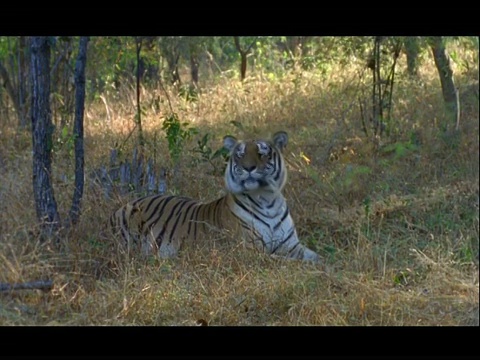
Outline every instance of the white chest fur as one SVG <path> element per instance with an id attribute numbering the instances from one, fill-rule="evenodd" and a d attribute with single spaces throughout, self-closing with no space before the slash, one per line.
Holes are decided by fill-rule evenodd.
<path id="1" fill-rule="evenodd" d="M 233 209 L 234 214 L 241 220 L 244 232 L 257 246 L 262 246 L 270 253 L 286 241 L 298 241 L 292 218 L 291 217 L 285 200 L 281 193 L 264 193 L 258 193 L 244 194 L 236 196 Z"/>

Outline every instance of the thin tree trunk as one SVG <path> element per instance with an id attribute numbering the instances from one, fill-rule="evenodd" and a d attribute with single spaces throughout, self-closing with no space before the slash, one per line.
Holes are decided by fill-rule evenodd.
<path id="1" fill-rule="evenodd" d="M 290 36 L 286 37 L 286 41 L 287 39 L 286 47 L 290 56 L 291 60 L 292 60 L 293 68 L 297 68 L 301 61 L 302 55 L 304 37 L 298 36 Z"/>
<path id="2" fill-rule="evenodd" d="M 190 57 L 191 73 L 191 79 L 194 86 L 196 87 L 198 86 L 199 74 L 199 63 L 197 55 L 193 52 L 191 51 Z"/>
<path id="3" fill-rule="evenodd" d="M 288 36 L 286 37 L 287 43 L 287 48 L 291 55 L 294 61 L 297 58 L 300 53 L 301 49 L 300 43 L 300 36 Z"/>
<path id="4" fill-rule="evenodd" d="M 140 82 L 141 78 L 140 63 L 141 61 L 140 56 L 142 44 L 142 39 L 136 38 L 136 57 L 137 63 L 136 86 L 136 90 L 137 110 L 137 114 L 136 121 L 138 128 L 138 137 L 139 144 L 142 148 L 144 144 L 143 130 L 142 129 L 141 115 L 140 92 Z"/>
<path id="5" fill-rule="evenodd" d="M 372 99 L 372 119 L 374 130 L 375 135 L 381 135 L 381 127 L 380 125 L 383 121 L 382 102 L 381 104 L 382 99 L 380 65 L 381 58 L 380 60 L 381 37 L 377 36 L 374 39 L 374 48 L 371 63 L 371 67 L 373 74 Z"/>
<path id="6" fill-rule="evenodd" d="M 420 51 L 419 40 L 417 37 L 411 36 L 407 36 L 404 41 L 406 57 L 407 61 L 407 71 L 410 77 L 417 77 L 418 73 L 418 56 Z"/>
<path id="7" fill-rule="evenodd" d="M 14 88 L 11 81 L 7 70 L 3 64 L 0 59 L 0 79 L 2 80 L 2 84 L 10 98 L 14 107 L 16 113 L 19 119 L 20 119 L 20 106 L 19 106 L 17 93 Z"/>
<path id="8" fill-rule="evenodd" d="M 245 53 L 241 53 L 241 81 L 243 81 L 244 80 L 246 76 L 247 60 L 247 54 Z"/>
<path id="9" fill-rule="evenodd" d="M 247 56 L 249 53 L 252 47 L 255 44 L 256 38 L 245 50 L 241 48 L 240 41 L 238 36 L 235 36 L 234 39 L 235 45 L 237 50 L 240 54 L 241 58 L 241 64 L 240 69 L 241 81 L 245 80 L 246 75 L 247 61 Z"/>
<path id="10" fill-rule="evenodd" d="M 141 114 L 140 91 L 141 89 L 140 84 L 142 75 L 141 66 L 141 51 L 143 38 L 136 37 L 136 59 L 137 63 L 136 84 L 136 95 L 137 105 L 136 124 L 138 127 L 138 159 L 134 159 L 132 163 L 132 171 L 134 172 L 133 177 L 136 188 L 142 184 L 143 184 L 143 178 L 144 174 L 142 170 L 142 167 L 144 155 L 144 150 L 145 140 L 143 132 Z"/>
<path id="11" fill-rule="evenodd" d="M 450 65 L 450 58 L 446 50 L 442 37 L 432 37 L 430 41 L 436 67 L 438 71 L 441 83 L 443 97 L 445 105 L 445 110 L 447 122 L 446 126 L 446 130 L 451 127 L 449 124 L 455 124 L 455 129 L 458 131 L 460 119 L 460 108 L 458 92 L 455 86 L 452 69 Z"/>
<path id="12" fill-rule="evenodd" d="M 81 37 L 79 41 L 79 51 L 75 67 L 75 110 L 74 129 L 73 133 L 75 141 L 75 187 L 69 216 L 71 224 L 77 224 L 80 214 L 81 206 L 81 200 L 83 195 L 84 185 L 84 136 L 83 132 L 85 93 L 85 72 L 87 52 L 87 46 L 89 41 L 89 37 Z"/>
<path id="13" fill-rule="evenodd" d="M 175 56 L 174 63 L 172 73 L 173 78 L 173 82 L 174 86 L 176 84 L 181 85 L 182 83 L 178 67 L 179 60 L 180 58 L 180 54 L 178 54 Z"/>
<path id="14" fill-rule="evenodd" d="M 234 38 L 236 48 L 240 54 L 241 58 L 240 72 L 241 80 L 242 81 L 244 80 L 246 75 L 247 57 L 247 53 L 241 48 L 239 38 L 240 37 L 236 36 Z"/>
<path id="15" fill-rule="evenodd" d="M 8 70 L 0 60 L 0 78 L 14 107 L 18 120 L 19 128 L 25 128 L 27 120 L 26 117 L 26 108 L 25 104 L 26 100 L 26 89 L 27 65 L 25 61 L 25 50 L 26 44 L 25 37 L 20 36 L 17 40 L 16 55 L 15 57 L 13 48 L 10 45 L 10 40 L 8 43 L 10 54 L 9 58 L 10 70 Z"/>
<path id="16" fill-rule="evenodd" d="M 59 228 L 59 216 L 51 182 L 51 157 L 53 125 L 51 120 L 51 116 L 49 100 L 50 94 L 50 50 L 49 39 L 46 37 L 33 37 L 31 44 L 32 104 L 32 128 L 33 150 L 33 187 L 37 216 L 42 228 L 42 233 L 48 237 L 52 236 L 54 231 Z"/>
<path id="17" fill-rule="evenodd" d="M 380 71 L 381 67 L 381 56 L 380 58 L 381 50 L 381 43 L 383 38 L 379 36 L 375 37 L 376 55 L 376 60 L 375 58 L 376 66 L 375 70 L 376 72 L 376 82 L 375 82 L 377 90 L 377 108 L 378 114 L 377 112 L 378 117 L 373 120 L 376 121 L 376 134 L 381 133 L 380 122 L 384 121 L 383 116 L 383 108 L 382 104 L 383 96 L 381 84 L 382 80 Z"/>
<path id="18" fill-rule="evenodd" d="M 19 81 L 18 90 L 18 94 L 19 112 L 20 110 L 19 119 L 19 126 L 22 130 L 27 127 L 27 109 L 26 105 L 27 91 L 27 73 L 28 69 L 27 64 L 25 57 L 26 56 L 25 51 L 27 46 L 26 37 L 20 35 L 19 39 L 18 50 L 18 75 Z"/>
<path id="19" fill-rule="evenodd" d="M 60 112 L 60 127 L 62 128 L 66 126 L 70 122 L 71 118 L 70 118 L 73 111 L 74 103 L 74 99 L 73 92 L 71 88 L 71 75 L 74 71 L 70 65 L 70 60 L 72 53 L 73 43 L 72 45 L 73 40 L 71 38 L 68 40 L 63 40 L 63 49 L 62 51 L 63 55 L 61 63 L 61 68 L 59 67 L 58 75 L 59 77 L 59 93 L 62 93 L 63 103 L 59 106 Z"/>
<path id="20" fill-rule="evenodd" d="M 180 54 L 176 52 L 175 48 L 172 52 L 173 53 L 167 53 L 166 58 L 169 70 L 171 77 L 172 85 L 181 85 L 182 82 L 180 76 L 178 68 L 178 64 L 180 56 Z"/>

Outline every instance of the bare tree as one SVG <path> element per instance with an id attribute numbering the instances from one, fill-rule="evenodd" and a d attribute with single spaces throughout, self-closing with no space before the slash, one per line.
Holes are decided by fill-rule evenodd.
<path id="1" fill-rule="evenodd" d="M 51 236 L 55 230 L 59 229 L 59 217 L 51 180 L 51 161 L 52 139 L 53 127 L 49 102 L 50 92 L 50 54 L 51 50 L 48 37 L 33 37 L 31 41 L 32 107 L 32 128 L 33 150 L 33 187 L 37 216 L 42 228 L 43 235 Z"/>
<path id="2" fill-rule="evenodd" d="M 80 214 L 80 205 L 83 194 L 84 184 L 84 139 L 83 130 L 84 114 L 85 92 L 85 72 L 87 52 L 87 46 L 89 41 L 89 37 L 81 37 L 79 41 L 79 50 L 75 68 L 75 110 L 74 129 L 73 133 L 75 141 L 75 187 L 69 216 L 71 224 L 77 224 Z"/>

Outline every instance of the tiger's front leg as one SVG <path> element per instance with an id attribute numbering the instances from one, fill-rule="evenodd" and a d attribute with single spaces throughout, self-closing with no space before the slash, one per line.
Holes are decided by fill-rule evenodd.
<path id="1" fill-rule="evenodd" d="M 317 263 L 323 262 L 322 261 L 321 257 L 317 253 L 302 245 L 301 245 L 303 252 L 303 256 L 300 258 L 306 261 L 311 261 Z"/>
<path id="2" fill-rule="evenodd" d="M 312 262 L 318 263 L 322 262 L 322 258 L 315 252 L 311 250 L 305 246 L 301 244 L 299 244 L 293 249 L 287 250 L 285 254 L 283 255 L 287 258 L 292 259 L 297 259 Z"/>
<path id="3" fill-rule="evenodd" d="M 277 243 L 271 250 L 272 255 L 282 256 L 289 259 L 296 259 L 318 263 L 322 262 L 322 258 L 317 253 L 300 243 L 297 236 L 296 231 L 295 231 L 292 237 L 287 241 L 280 241 L 280 245 Z"/>

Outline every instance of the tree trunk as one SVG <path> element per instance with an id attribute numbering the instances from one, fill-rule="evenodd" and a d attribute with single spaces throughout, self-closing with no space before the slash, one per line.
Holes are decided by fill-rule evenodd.
<path id="1" fill-rule="evenodd" d="M 247 53 L 243 50 L 242 49 L 240 45 L 240 41 L 238 36 L 235 36 L 234 39 L 235 44 L 236 48 L 239 53 L 241 57 L 240 74 L 242 83 L 245 78 L 246 74 L 246 63 L 247 65 L 246 57 Z"/>
<path id="2" fill-rule="evenodd" d="M 191 76 L 192 84 L 196 87 L 198 87 L 199 73 L 199 63 L 198 58 L 196 53 L 192 52 L 191 51 L 190 58 L 191 72 Z"/>
<path id="3" fill-rule="evenodd" d="M 243 81 L 244 80 L 246 76 L 247 60 L 247 54 L 245 53 L 241 53 L 241 81 Z"/>
<path id="4" fill-rule="evenodd" d="M 175 58 L 174 65 L 172 73 L 173 79 L 173 83 L 176 84 L 181 85 L 182 83 L 178 67 L 179 60 L 180 58 L 180 54 L 177 54 Z"/>
<path id="5" fill-rule="evenodd" d="M 52 236 L 54 231 L 59 228 L 59 218 L 57 207 L 51 182 L 51 157 L 53 125 L 51 120 L 51 116 L 49 100 L 50 94 L 50 46 L 48 37 L 33 37 L 31 44 L 32 106 L 32 128 L 33 150 L 33 187 L 37 216 L 42 228 L 42 233 L 48 237 Z"/>
<path id="6" fill-rule="evenodd" d="M 460 108 L 458 92 L 454 84 L 453 73 L 450 63 L 450 58 L 446 50 L 442 37 L 431 37 L 430 42 L 434 59 L 439 75 L 441 83 L 443 97 L 445 105 L 445 111 L 447 122 L 445 130 L 451 129 L 451 124 L 455 124 L 455 129 L 458 130 L 460 118 Z"/>
<path id="7" fill-rule="evenodd" d="M 19 119 L 19 126 L 22 130 L 27 127 L 27 90 L 28 68 L 28 63 L 25 59 L 26 55 L 26 50 L 27 46 L 26 37 L 20 35 L 19 39 L 18 50 L 18 89 Z"/>
<path id="8" fill-rule="evenodd" d="M 4 66 L 0 59 L 0 79 L 2 80 L 2 84 L 1 84 L 5 89 L 11 100 L 18 118 L 20 119 L 20 106 L 18 102 L 18 98 L 17 93 L 13 86 L 11 81 L 7 70 Z"/>
<path id="9" fill-rule="evenodd" d="M 55 102 L 59 117 L 60 117 L 60 127 L 62 129 L 71 123 L 71 116 L 74 111 L 74 88 L 71 80 L 74 72 L 70 65 L 70 62 L 73 51 L 73 40 L 69 37 L 60 37 L 62 39 L 57 41 L 57 45 L 60 49 L 61 53 L 59 58 L 59 62 L 57 69 L 54 73 L 57 77 L 54 84 L 57 88 L 57 92 L 60 97 L 61 101 L 57 100 Z"/>
<path id="10" fill-rule="evenodd" d="M 296 59 L 300 53 L 301 49 L 300 43 L 300 37 L 298 36 L 288 36 L 287 38 L 286 36 L 287 42 L 287 46 L 288 50 L 294 59 Z"/>
<path id="11" fill-rule="evenodd" d="M 416 37 L 411 36 L 407 36 L 404 43 L 407 62 L 407 71 L 410 77 L 417 77 L 418 73 L 418 65 L 417 61 L 419 52 L 420 52 L 419 39 Z"/>
<path id="12" fill-rule="evenodd" d="M 245 80 L 246 75 L 247 61 L 247 56 L 249 53 L 252 47 L 255 43 L 256 39 L 246 48 L 248 49 L 242 49 L 240 43 L 239 37 L 235 36 L 234 38 L 235 46 L 241 57 L 241 64 L 240 69 L 241 81 Z"/>
<path id="13" fill-rule="evenodd" d="M 374 39 L 373 64 L 372 70 L 373 72 L 372 100 L 372 118 L 375 134 L 376 135 L 382 135 L 382 129 L 381 125 L 383 122 L 383 109 L 382 102 L 383 94 L 382 96 L 381 76 L 380 72 L 381 66 L 381 57 L 380 59 L 382 37 L 376 36 Z"/>
<path id="14" fill-rule="evenodd" d="M 80 214 L 80 205 L 83 194 L 84 186 L 84 138 L 83 129 L 85 94 L 85 71 L 87 52 L 87 48 L 89 37 L 81 37 L 79 41 L 79 51 L 75 67 L 75 110 L 74 129 L 73 133 L 75 141 L 75 187 L 69 216 L 71 224 L 77 224 Z"/>
<path id="15" fill-rule="evenodd" d="M 301 61 L 303 48 L 304 37 L 298 36 L 290 36 L 286 37 L 287 42 L 286 46 L 292 62 L 293 66 L 293 68 L 296 68 Z"/>
<path id="16" fill-rule="evenodd" d="M 170 53 L 172 54 L 167 54 L 166 58 L 169 70 L 171 77 L 172 85 L 181 85 L 181 80 L 178 68 L 178 64 L 180 56 L 180 54 Z"/>
<path id="17" fill-rule="evenodd" d="M 141 114 L 140 91 L 140 83 L 142 74 L 140 65 L 141 61 L 141 57 L 142 39 L 140 38 L 136 38 L 136 57 L 137 63 L 136 86 L 136 94 L 137 106 L 136 123 L 138 127 L 138 144 L 140 147 L 140 155 L 143 156 L 143 148 L 145 142 L 142 127 Z"/>
<path id="18" fill-rule="evenodd" d="M 14 109 L 18 119 L 19 128 L 25 128 L 27 124 L 27 113 L 26 100 L 27 96 L 26 85 L 27 81 L 28 65 L 25 59 L 25 55 L 26 41 L 25 37 L 19 36 L 16 50 L 17 56 L 11 55 L 10 60 L 11 66 L 10 73 L 0 60 L 0 79 L 4 88 L 5 88 L 9 97 L 12 102 Z"/>

